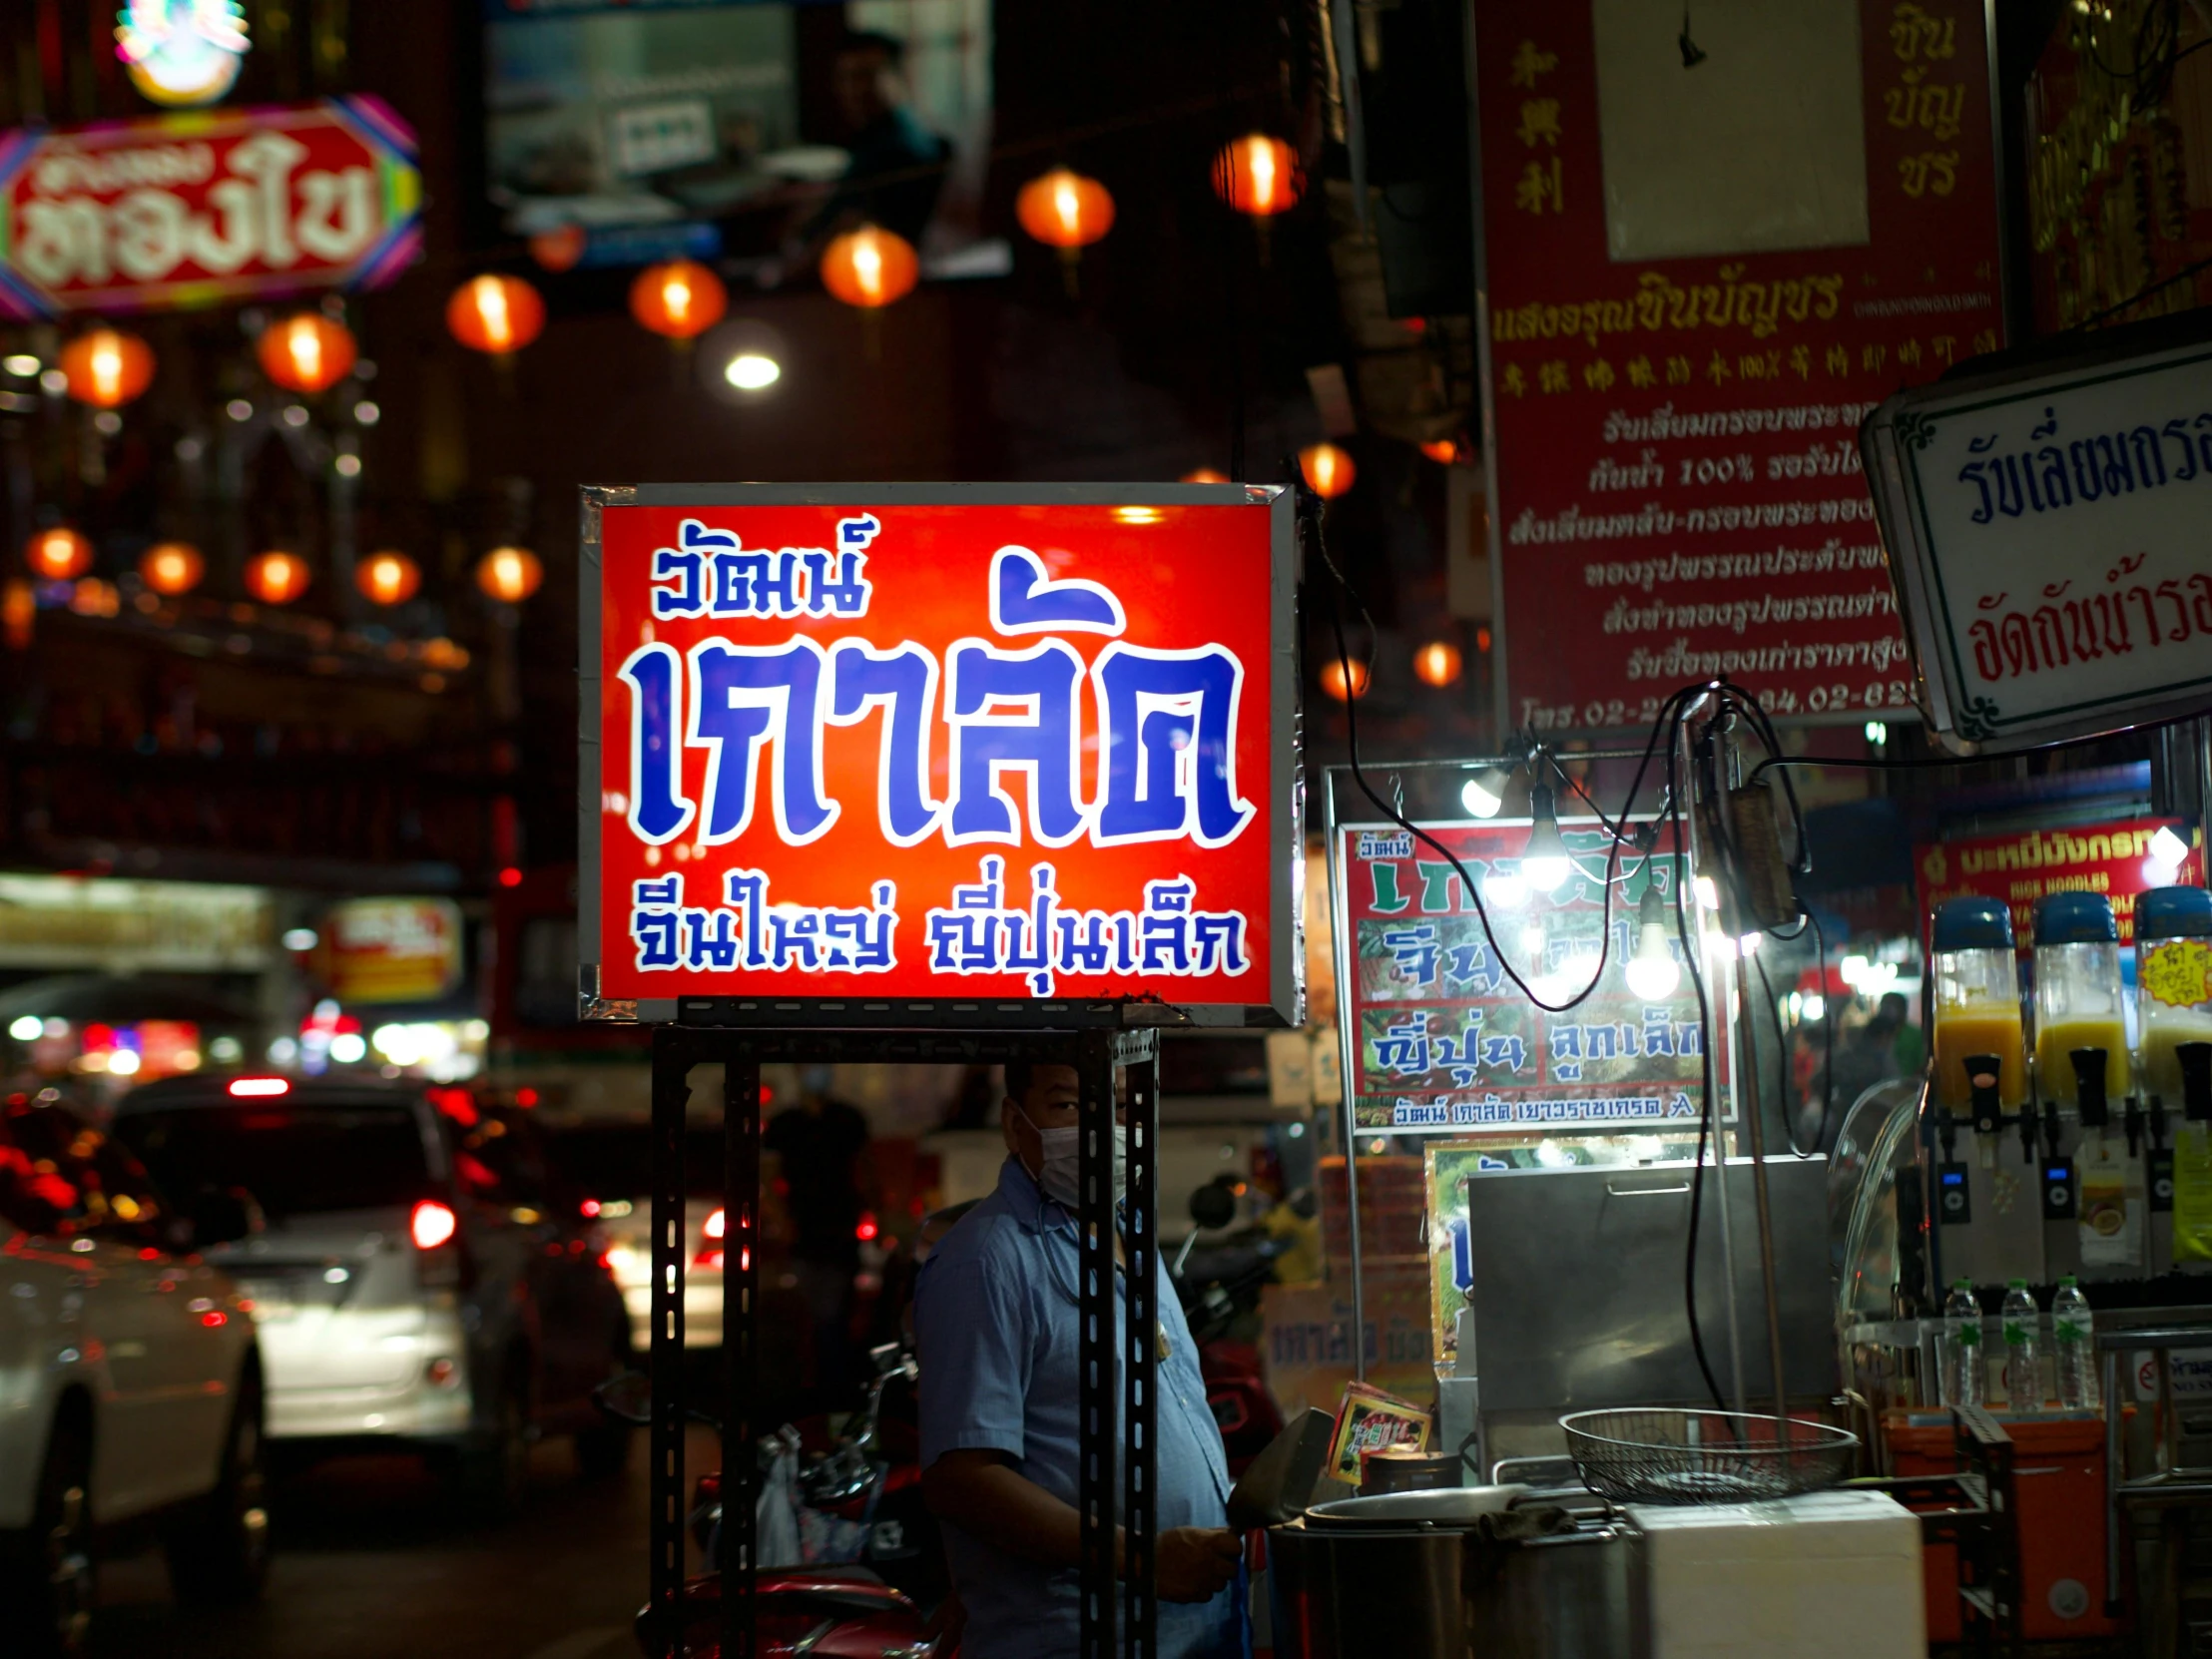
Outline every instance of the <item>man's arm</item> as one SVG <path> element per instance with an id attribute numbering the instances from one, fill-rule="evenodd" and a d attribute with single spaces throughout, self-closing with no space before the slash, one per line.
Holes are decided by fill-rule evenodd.
<path id="1" fill-rule="evenodd" d="M 1000 1452 L 988 1449 L 953 1449 L 941 1454 L 922 1475 L 923 1496 L 931 1511 L 1004 1554 L 1050 1568 L 1065 1568 L 1079 1565 L 1081 1537 L 1079 1511 L 1015 1471 Z M 1156 1557 L 1155 1592 L 1164 1600 L 1186 1602 L 1208 1601 L 1234 1578 L 1242 1546 L 1228 1529 L 1174 1528 L 1160 1535 Z M 1121 1576 L 1123 1536 L 1116 1528 L 1116 1575 Z"/>

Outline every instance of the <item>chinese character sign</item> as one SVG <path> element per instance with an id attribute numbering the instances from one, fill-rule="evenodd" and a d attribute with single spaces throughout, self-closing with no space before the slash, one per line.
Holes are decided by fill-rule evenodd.
<path id="1" fill-rule="evenodd" d="M 693 490 L 600 491 L 597 663 L 601 751 L 585 782 L 598 843 L 600 982 L 603 997 L 745 996 L 1144 1000 L 1299 1015 L 1296 902 L 1300 829 L 1290 645 L 1289 498 L 1276 491 L 1077 489 L 964 499 L 950 486 L 915 504 L 912 490 L 826 506 L 821 491 Z"/>
<path id="2" fill-rule="evenodd" d="M 1678 866 L 1666 839 L 1655 857 L 1625 852 L 1614 874 L 1610 944 L 1597 990 L 1573 1008 L 1555 1014 L 1536 1007 L 1510 980 L 1452 862 L 1396 826 L 1351 826 L 1339 830 L 1337 919 L 1340 995 L 1345 998 L 1358 1126 L 1396 1133 L 1464 1134 L 1489 1130 L 1614 1130 L 1695 1122 L 1700 1112 L 1703 1038 L 1695 994 L 1672 940 L 1676 983 L 1663 997 L 1639 996 L 1624 971 L 1637 945 L 1637 905 L 1648 882 L 1671 899 Z M 1517 973 L 1550 1004 L 1562 1004 L 1589 984 L 1605 938 L 1606 837 L 1595 825 L 1561 822 L 1572 873 L 1551 893 L 1533 887 L 1520 872 L 1529 825 L 1502 822 L 1426 826 L 1480 886 L 1492 933 Z"/>
<path id="3" fill-rule="evenodd" d="M 1543 731 L 1640 728 L 1684 681 L 1723 673 L 1750 688 L 1774 716 L 1836 718 L 1911 709 L 1912 670 L 1858 449 L 1859 423 L 1885 396 L 2002 343 L 1996 193 L 1981 7 L 1966 0 L 1822 0 L 1696 16 L 1678 42 L 1679 10 L 1607 0 L 1580 7 L 1502 0 L 1472 8 L 1480 127 L 1492 550 L 1502 598 L 1501 704 L 1507 724 Z"/>
<path id="4" fill-rule="evenodd" d="M 192 113 L 63 129 L 26 128 L 0 134 L 0 317 L 26 319 L 84 310 L 115 312 L 199 305 L 331 287 L 366 288 L 387 284 L 420 254 L 420 189 L 413 134 L 385 104 L 365 95 L 292 106 Z"/>

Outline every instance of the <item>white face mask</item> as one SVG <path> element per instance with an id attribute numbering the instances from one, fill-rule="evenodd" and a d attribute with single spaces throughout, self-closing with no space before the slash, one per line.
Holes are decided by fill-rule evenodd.
<path id="1" fill-rule="evenodd" d="M 1040 1128 L 1022 1112 L 1023 1121 L 1028 1122 L 1039 1138 L 1041 1163 L 1037 1178 L 1044 1193 L 1071 1211 L 1077 1209 L 1080 1193 L 1078 1170 L 1081 1131 L 1079 1126 Z M 1116 1123 L 1113 1134 L 1110 1191 L 1118 1203 L 1125 1183 L 1126 1127 Z"/>

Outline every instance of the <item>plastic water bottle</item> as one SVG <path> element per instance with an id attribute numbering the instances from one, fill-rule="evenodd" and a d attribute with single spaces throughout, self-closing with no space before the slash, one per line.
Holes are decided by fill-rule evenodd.
<path id="1" fill-rule="evenodd" d="M 2095 1404 L 2097 1377 L 2092 1314 L 2087 1301 L 2073 1276 L 2062 1277 L 2052 1307 L 2057 1394 L 2062 1409 L 2081 1409 Z"/>
<path id="2" fill-rule="evenodd" d="M 1984 1405 L 1986 1394 L 1982 1318 L 1968 1279 L 1961 1278 L 1954 1286 L 1944 1306 L 1938 1383 L 1938 1400 L 1943 1407 Z"/>
<path id="3" fill-rule="evenodd" d="M 2005 1352 L 2004 1363 L 2008 1412 L 2027 1415 L 2041 1411 L 2044 1399 L 2041 1385 L 2040 1319 L 2037 1305 L 2023 1278 L 2011 1279 L 2000 1309 L 2001 1334 Z"/>

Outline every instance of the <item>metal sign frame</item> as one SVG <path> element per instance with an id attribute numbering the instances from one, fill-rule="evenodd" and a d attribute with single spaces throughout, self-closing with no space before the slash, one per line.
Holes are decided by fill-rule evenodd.
<path id="1" fill-rule="evenodd" d="M 757 1653 L 756 1506 L 759 1498 L 758 1326 L 762 1064 L 857 1062 L 970 1065 L 1018 1060 L 1074 1066 L 1078 1074 L 1078 1355 L 1080 1654 L 1086 1659 L 1157 1659 L 1157 1378 L 1159 1038 L 1156 1029 L 986 1032 L 707 1030 L 673 1024 L 655 1029 L 652 1040 L 652 1252 L 649 1595 L 640 1633 L 668 1659 L 687 1653 L 685 1436 L 687 1426 L 684 1281 L 688 1266 L 684 1150 L 691 1071 L 701 1064 L 723 1064 L 724 1186 L 724 1481 L 717 1567 L 722 1579 L 716 1632 L 726 1659 L 753 1659 Z M 1117 1067 L 1127 1070 L 1124 1191 L 1111 1191 Z M 1117 1299 L 1114 1248 L 1116 1199 L 1122 1202 L 1123 1283 Z M 1116 1591 L 1115 1537 L 1121 1530 L 1127 1571 Z M 1112 1311 L 1122 1301 L 1119 1344 Z"/>
<path id="2" fill-rule="evenodd" d="M 1859 442 L 1918 677 L 1925 719 L 1941 746 L 1954 757 L 1971 758 L 1992 742 L 2035 744 L 2091 738 L 2200 713 L 2212 699 L 2212 672 L 2017 716 L 2005 716 L 1959 657 L 1966 617 L 1955 619 L 1924 484 L 1920 456 L 1935 443 L 1938 426 L 2004 412 L 2054 423 L 2048 398 L 2106 383 L 2196 369 L 2212 389 L 2212 328 L 2201 319 L 2161 320 L 2112 332 L 2097 345 L 2058 357 L 2039 352 L 2031 359 L 1906 391 L 1886 401 L 1866 422 Z M 2093 580 L 2098 553 L 2083 545 L 2078 563 L 2083 576 Z M 2212 515 L 2212 494 L 2199 482 L 2200 511 Z M 2154 424 L 2145 428 L 2159 445 L 2168 435 Z M 2126 437 L 2104 432 L 2103 439 L 2124 445 Z M 2103 527 L 2084 522 L 2078 527 L 2091 535 Z M 2091 650 L 2086 657 L 2121 654 Z"/>
<path id="3" fill-rule="evenodd" d="M 579 848 L 577 897 L 580 1017 L 589 1022 L 864 1029 L 938 1027 L 1000 1030 L 1135 1027 L 1280 1027 L 1301 1025 L 1305 1013 L 1303 897 L 1305 824 L 1298 649 L 1295 495 L 1287 486 L 1160 484 L 806 484 L 583 485 L 579 547 Z M 1265 506 L 1270 516 L 1270 559 L 1268 795 L 1277 818 L 1271 852 L 1275 866 L 1269 901 L 1272 1002 L 1187 1003 L 1124 997 L 912 997 L 741 995 L 614 998 L 601 995 L 602 851 L 602 514 L 607 507 L 728 507 L 1080 506 Z"/>

